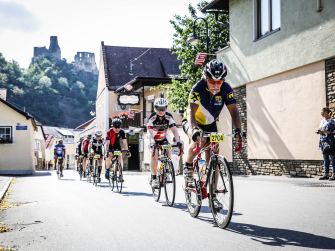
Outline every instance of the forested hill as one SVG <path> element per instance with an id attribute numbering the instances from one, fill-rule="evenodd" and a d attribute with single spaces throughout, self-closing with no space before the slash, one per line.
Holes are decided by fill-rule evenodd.
<path id="1" fill-rule="evenodd" d="M 22 109 L 24 109 L 31 114 L 40 122 L 45 125 L 73 128 L 92 118 L 91 111 L 95 112 L 95 105 L 97 82 L 97 75 L 86 72 L 76 72 L 73 66 L 64 60 L 56 62 L 52 62 L 46 58 L 40 58 L 27 69 L 21 69 L 19 65 L 15 62 L 6 61 L 0 52 L 0 88 L 7 88 L 7 100 Z"/>

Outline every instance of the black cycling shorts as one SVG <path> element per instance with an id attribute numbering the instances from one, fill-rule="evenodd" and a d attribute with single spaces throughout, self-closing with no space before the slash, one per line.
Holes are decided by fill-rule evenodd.
<path id="1" fill-rule="evenodd" d="M 201 125 L 197 124 L 197 125 L 202 131 L 207 132 L 218 132 L 216 121 L 211 124 L 207 125 Z"/>

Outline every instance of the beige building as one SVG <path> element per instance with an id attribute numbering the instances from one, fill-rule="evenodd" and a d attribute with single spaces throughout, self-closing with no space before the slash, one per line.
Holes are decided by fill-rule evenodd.
<path id="1" fill-rule="evenodd" d="M 111 120 L 114 116 L 119 116 L 123 117 L 123 126 L 128 134 L 128 142 L 132 156 L 125 164 L 125 170 L 147 170 L 149 167 L 150 158 L 148 138 L 146 132 L 146 123 L 149 116 L 153 110 L 153 100 L 161 95 L 160 90 L 152 90 L 160 84 L 171 84 L 171 80 L 179 75 L 179 62 L 169 49 L 165 48 L 119 47 L 121 46 L 106 46 L 102 41 L 101 48 L 99 75 L 96 106 L 96 128 L 106 132 L 109 128 Z M 179 125 L 181 121 L 177 114 L 173 114 Z"/>
<path id="2" fill-rule="evenodd" d="M 335 1 L 331 0 L 316 1 L 302 0 L 297 1 L 283 0 L 216 0 L 209 3 L 202 11 L 229 10 L 229 19 L 230 41 L 229 46 L 217 52 L 217 57 L 227 64 L 229 72 L 226 80 L 235 88 L 235 93 L 239 101 L 239 106 L 242 116 L 243 126 L 248 135 L 245 148 L 242 155 L 230 154 L 234 160 L 234 171 L 241 173 L 310 176 L 320 174 L 322 169 L 322 156 L 318 146 L 318 136 L 314 133 L 318 127 L 321 118 L 320 114 L 321 108 L 328 105 L 334 110 L 335 62 Z"/>
<path id="3" fill-rule="evenodd" d="M 37 167 L 39 168 L 43 168 L 45 150 L 44 135 L 41 126 L 37 124 L 34 118 L 29 114 L 1 98 L 0 99 L 0 115 L 1 113 L 0 122 L 0 174 L 25 175 L 33 174 Z"/>

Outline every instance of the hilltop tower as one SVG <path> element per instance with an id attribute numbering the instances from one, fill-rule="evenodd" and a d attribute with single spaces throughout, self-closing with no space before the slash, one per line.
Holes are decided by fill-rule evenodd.
<path id="1" fill-rule="evenodd" d="M 94 74 L 98 74 L 98 71 L 97 66 L 95 60 L 95 54 L 90 52 L 77 52 L 77 54 L 75 55 L 73 64 L 76 70 L 78 71 L 82 71 L 89 72 Z"/>
<path id="2" fill-rule="evenodd" d="M 49 48 L 48 50 L 45 46 L 41 47 L 34 47 L 34 55 L 32 59 L 32 62 L 35 62 L 37 58 L 41 57 L 45 57 L 49 59 L 54 61 L 61 60 L 61 50 L 58 44 L 58 40 L 57 36 L 50 36 L 50 43 Z"/>

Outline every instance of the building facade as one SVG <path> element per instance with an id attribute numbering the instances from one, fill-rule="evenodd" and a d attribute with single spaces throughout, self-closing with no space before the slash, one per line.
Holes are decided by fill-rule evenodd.
<path id="1" fill-rule="evenodd" d="M 234 164 L 234 170 L 239 173 L 287 175 L 298 176 L 314 176 L 322 173 L 322 155 L 318 147 L 318 135 L 314 133 L 317 129 L 321 118 L 320 113 L 322 108 L 328 105 L 334 111 L 334 107 L 335 37 L 335 2 L 331 0 L 315 1 L 302 0 L 298 1 L 282 0 L 223 0 L 210 3 L 204 10 L 217 9 L 219 2 L 224 2 L 229 9 L 230 37 L 230 42 L 229 46 L 217 52 L 217 57 L 227 64 L 229 72 L 226 80 L 234 86 L 239 102 L 239 108 L 242 115 L 243 126 L 247 133 L 246 145 L 242 154 L 233 154 Z"/>

